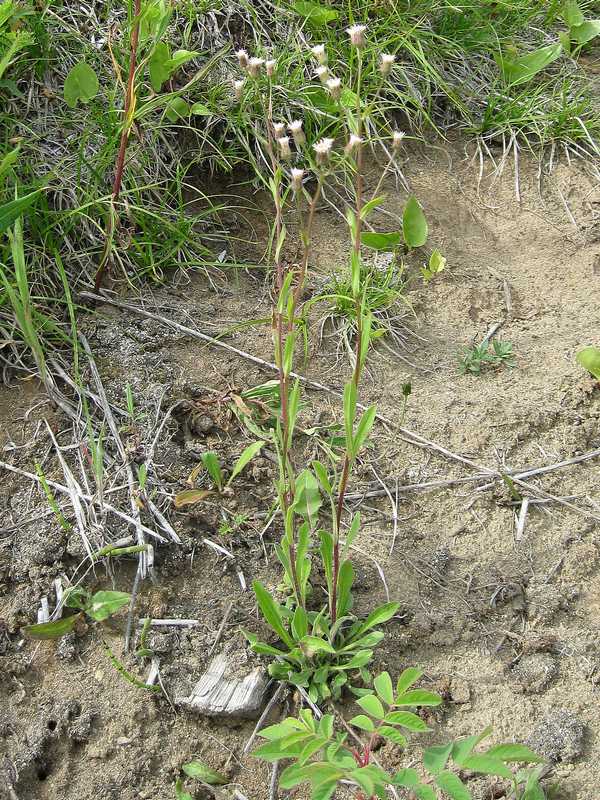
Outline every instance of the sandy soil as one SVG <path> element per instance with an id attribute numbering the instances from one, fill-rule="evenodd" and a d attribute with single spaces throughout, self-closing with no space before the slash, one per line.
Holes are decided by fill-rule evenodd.
<path id="1" fill-rule="evenodd" d="M 519 204 L 511 171 L 478 181 L 477 170 L 456 147 L 450 160 L 438 151 L 412 152 L 404 170 L 428 217 L 432 243 L 448 257 L 448 269 L 427 287 L 415 279 L 408 293 L 416 314 L 411 326 L 424 339 L 404 355 L 418 366 L 413 368 L 381 347 L 372 357 L 362 396 L 395 424 L 378 428 L 354 478 L 352 491 L 379 488 L 374 472 L 399 486 L 397 540 L 388 497 L 370 497 L 362 503 L 365 525 L 357 542 L 358 610 L 365 610 L 388 595 L 402 604 L 376 657 L 376 666 L 396 674 L 410 664 L 425 667 L 424 684 L 444 693 L 445 701 L 425 745 L 494 726 L 493 740 L 527 740 L 551 760 L 557 799 L 595 800 L 600 782 L 598 705 L 600 678 L 600 466 L 597 458 L 531 479 L 534 485 L 575 505 L 575 510 L 555 502 L 530 506 L 522 538 L 515 540 L 517 507 L 503 484 L 476 492 L 477 483 L 462 483 L 436 491 L 401 491 L 408 484 L 472 476 L 476 470 L 408 440 L 397 430 L 405 381 L 413 386 L 403 426 L 488 469 L 534 468 L 579 456 L 600 447 L 600 391 L 575 363 L 575 352 L 600 336 L 600 194 L 583 172 L 560 164 L 538 192 L 536 165 L 521 161 Z M 78 534 L 61 529 L 40 490 L 23 477 L 5 472 L 0 492 L 4 524 L 0 536 L 0 755 L 0 796 L 28 800 L 170 799 L 182 763 L 196 757 L 227 774 L 251 800 L 268 798 L 269 770 L 241 753 L 255 722 L 199 719 L 127 683 L 113 669 L 103 649 L 102 638 L 121 658 L 123 622 L 77 633 L 58 644 L 24 640 L 20 627 L 33 622 L 41 595 L 50 596 L 55 576 L 71 576 L 84 557 Z M 223 514 L 211 503 L 180 512 L 169 511 L 183 545 L 156 548 L 156 584 L 143 585 L 136 611 L 141 616 L 195 618 L 199 628 L 153 634 L 150 645 L 160 659 L 161 678 L 170 698 L 187 693 L 208 662 L 208 654 L 229 603 L 234 604 L 216 651 L 227 651 L 240 671 L 255 666 L 238 628 L 261 629 L 251 591 L 243 592 L 234 567 L 274 588 L 279 576 L 272 554 L 273 530 L 265 533 L 266 562 L 259 538 L 271 494 L 272 462 L 261 457 L 245 476 L 226 509 L 247 514 L 236 531 L 218 532 Z M 111 399 L 123 406 L 124 383 L 130 382 L 140 418 L 126 436 L 143 451 L 166 409 L 182 397 L 192 402 L 172 413 L 155 458 L 167 494 L 181 490 L 202 449 L 217 449 L 229 466 L 251 438 L 211 390 L 243 390 L 273 377 L 245 359 L 202 345 L 155 322 L 105 306 L 82 321 Z M 215 291 L 201 276 L 144 295 L 144 306 L 214 336 L 236 322 L 270 315 L 264 280 L 242 272 Z M 38 459 L 48 477 L 63 480 L 41 420 L 47 416 L 64 446 L 71 441 L 71 430 L 31 382 L 16 384 L 0 393 L 3 459 L 29 471 Z M 458 372 L 460 347 L 480 342 L 495 323 L 503 323 L 496 336 L 513 344 L 517 365 L 475 377 Z M 326 206 L 318 216 L 313 284 L 345 266 L 345 230 L 336 213 Z M 341 387 L 349 365 L 335 355 L 335 340 L 313 338 L 306 374 L 335 388 Z M 131 590 L 135 563 L 119 561 L 110 576 L 102 565 L 86 577 L 87 587 Z M 341 417 L 337 398 L 307 390 L 302 427 Z M 226 337 L 230 344 L 270 360 L 270 333 L 265 326 L 247 328 Z M 241 238 L 263 235 L 261 216 L 230 220 Z M 378 755 L 392 769 L 414 757 L 386 745 Z M 389 181 L 387 211 L 397 217 L 407 196 Z M 104 529 L 90 532 L 99 542 L 122 537 L 124 529 L 107 519 Z M 476 800 L 499 797 L 488 780 L 469 782 Z M 201 543 L 208 536 L 234 552 L 235 564 Z M 128 669 L 142 677 L 149 666 L 123 654 Z M 301 438 L 305 454 L 316 452 L 314 438 Z M 239 254 L 249 258 L 259 250 L 248 245 Z M 381 228 L 395 224 L 382 216 Z"/>

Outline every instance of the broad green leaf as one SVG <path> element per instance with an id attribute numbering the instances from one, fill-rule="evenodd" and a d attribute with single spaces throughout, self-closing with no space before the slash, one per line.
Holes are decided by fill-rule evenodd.
<path id="1" fill-rule="evenodd" d="M 600 20 L 596 19 L 586 21 L 582 24 L 571 28 L 569 32 L 572 40 L 576 41 L 578 45 L 582 46 L 600 35 Z"/>
<path id="2" fill-rule="evenodd" d="M 325 652 L 323 653 L 335 654 L 336 650 L 331 645 L 328 641 L 315 636 L 308 635 L 303 637 L 300 643 L 302 649 L 309 658 L 318 653 Z"/>
<path id="3" fill-rule="evenodd" d="M 338 782 L 337 780 L 322 783 L 312 787 L 311 794 L 311 800 L 329 800 L 332 796 L 337 788 Z"/>
<path id="4" fill-rule="evenodd" d="M 169 101 L 165 109 L 165 114 L 169 121 L 175 123 L 189 115 L 190 111 L 189 105 L 183 98 L 176 96 Z"/>
<path id="5" fill-rule="evenodd" d="M 452 759 L 457 765 L 462 766 L 464 759 L 468 757 L 476 746 L 484 739 L 492 733 L 492 727 L 487 727 L 482 733 L 465 738 L 454 742 L 452 752 Z"/>
<path id="6" fill-rule="evenodd" d="M 400 786 L 409 788 L 415 786 L 419 781 L 419 777 L 417 771 L 413 768 L 404 768 L 394 775 L 391 783 L 396 786 Z"/>
<path id="7" fill-rule="evenodd" d="M 177 494 L 174 498 L 174 505 L 177 509 L 200 502 L 212 493 L 210 490 L 188 489 Z"/>
<path id="8" fill-rule="evenodd" d="M 352 451 L 354 459 L 358 455 L 371 431 L 377 412 L 376 406 L 372 405 L 364 412 L 357 426 L 352 445 Z"/>
<path id="9" fill-rule="evenodd" d="M 406 737 L 399 731 L 395 728 L 389 725 L 383 725 L 378 728 L 378 733 L 383 737 L 388 739 L 398 746 L 405 747 L 407 743 Z"/>
<path id="10" fill-rule="evenodd" d="M 351 771 L 348 777 L 359 785 L 364 791 L 367 797 L 371 797 L 374 793 L 374 783 L 372 778 L 366 768 L 361 768 Z"/>
<path id="11" fill-rule="evenodd" d="M 243 452 L 237 461 L 227 483 L 228 487 L 231 483 L 244 468 L 260 451 L 265 444 L 265 441 L 257 441 L 248 446 Z"/>
<path id="12" fill-rule="evenodd" d="M 195 102 L 191 107 L 189 112 L 193 115 L 200 116 L 211 116 L 214 112 L 208 107 L 204 104 L 199 102 Z"/>
<path id="13" fill-rule="evenodd" d="M 319 461 L 315 460 L 310 463 L 324 491 L 331 495 L 333 490 L 328 476 L 327 470 L 323 464 Z"/>
<path id="14" fill-rule="evenodd" d="M 381 197 L 376 197 L 368 201 L 362 206 L 360 216 L 361 220 L 366 220 L 372 211 L 383 204 L 385 201 L 385 197 L 379 196 Z"/>
<path id="15" fill-rule="evenodd" d="M 512 779 L 512 773 L 499 758 L 495 758 L 484 754 L 472 754 L 463 761 L 462 767 L 478 773 L 498 776 L 510 780 Z"/>
<path id="16" fill-rule="evenodd" d="M 524 745 L 515 743 L 507 743 L 493 746 L 486 751 L 485 755 L 499 759 L 506 762 L 542 763 L 544 759 L 535 754 L 530 748 Z"/>
<path id="17" fill-rule="evenodd" d="M 337 606 L 337 616 L 341 617 L 346 615 L 352 606 L 352 599 L 351 590 L 354 579 L 354 568 L 351 561 L 348 559 L 341 564 L 338 577 Z"/>
<path id="18" fill-rule="evenodd" d="M 201 461 L 212 480 L 220 491 L 223 487 L 223 477 L 218 457 L 213 451 L 208 451 L 201 454 Z"/>
<path id="19" fill-rule="evenodd" d="M 585 369 L 593 375 L 596 379 L 600 381 L 600 348 L 590 346 L 578 352 L 576 356 L 577 362 Z"/>
<path id="20" fill-rule="evenodd" d="M 585 20 L 584 16 L 576 0 L 568 0 L 564 4 L 562 10 L 562 17 L 569 28 L 581 25 Z"/>
<path id="21" fill-rule="evenodd" d="M 413 194 L 408 199 L 403 214 L 403 235 L 406 245 L 411 249 L 425 245 L 428 235 L 428 225 L 424 214 L 419 203 Z"/>
<path id="22" fill-rule="evenodd" d="M 399 677 L 396 686 L 396 694 L 399 695 L 404 694 L 406 690 L 412 686 L 423 674 L 422 669 L 412 667 L 404 670 Z"/>
<path id="23" fill-rule="evenodd" d="M 424 784 L 418 784 L 413 787 L 413 791 L 418 800 L 438 800 L 435 792 L 431 786 Z"/>
<path id="24" fill-rule="evenodd" d="M 347 446 L 351 448 L 353 440 L 353 431 L 356 412 L 357 395 L 356 388 L 352 380 L 346 384 L 344 391 L 344 396 L 343 400 L 344 410 L 345 432 L 346 436 Z"/>
<path id="25" fill-rule="evenodd" d="M 322 500 L 319 488 L 319 484 L 310 469 L 304 469 L 296 478 L 294 495 L 295 499 L 293 506 L 295 512 L 300 515 L 309 520 L 315 518 L 322 504 Z"/>
<path id="26" fill-rule="evenodd" d="M 394 232 L 382 233 L 365 231 L 361 233 L 361 241 L 364 246 L 378 251 L 391 252 L 395 250 L 402 243 L 402 233 L 398 231 Z"/>
<path id="27" fill-rule="evenodd" d="M 324 28 L 331 22 L 339 18 L 339 12 L 326 5 L 319 4 L 310 0 L 295 0 L 292 7 L 294 11 L 305 19 L 309 26 L 315 29 Z"/>
<path id="28" fill-rule="evenodd" d="M 505 80 L 509 85 L 514 86 L 527 82 L 561 56 L 563 49 L 561 42 L 545 46 L 511 61 L 505 57 L 501 59 L 501 66 Z"/>
<path id="29" fill-rule="evenodd" d="M 344 108 L 348 110 L 357 110 L 359 103 L 359 99 L 357 94 L 353 90 L 348 87 L 343 87 L 340 96 L 340 105 Z M 347 124 L 351 125 L 351 121 Z"/>
<path id="30" fill-rule="evenodd" d="M 411 712 L 401 711 L 394 711 L 385 715 L 385 721 L 395 725 L 399 725 L 415 732 L 424 732 L 429 730 L 425 722 L 417 715 Z"/>
<path id="31" fill-rule="evenodd" d="M 84 611 L 96 621 L 102 621 L 113 615 L 130 602 L 130 594 L 116 591 L 104 591 L 102 590 L 95 593 L 90 599 Z"/>
<path id="32" fill-rule="evenodd" d="M 175 796 L 176 800 L 194 800 L 191 794 L 183 790 L 183 785 L 181 779 L 177 779 L 174 789 L 175 791 Z"/>
<path id="33" fill-rule="evenodd" d="M 14 199 L 6 203 L 0 205 L 0 234 L 6 231 L 37 199 L 41 193 L 40 189 L 18 198 Z"/>
<path id="34" fill-rule="evenodd" d="M 290 746 L 286 746 L 279 741 L 265 743 L 252 752 L 255 757 L 271 762 L 277 761 L 283 758 L 292 758 L 299 755 L 303 748 L 302 742 L 298 742 Z"/>
<path id="35" fill-rule="evenodd" d="M 279 780 L 279 784 L 282 789 L 291 789 L 309 779 L 311 769 L 311 765 L 292 764 L 285 769 L 281 774 Z"/>
<path id="36" fill-rule="evenodd" d="M 349 724 L 359 728 L 368 732 L 373 732 L 375 728 L 373 721 L 365 715 L 360 714 L 350 719 Z"/>
<path id="37" fill-rule="evenodd" d="M 74 614 L 74 615 L 53 621 L 31 625 L 23 628 L 24 634 L 29 637 L 42 640 L 59 638 L 72 631 L 77 621 L 81 618 L 81 614 Z"/>
<path id="38" fill-rule="evenodd" d="M 435 775 L 439 774 L 445 767 L 449 756 L 452 750 L 452 743 L 445 745 L 441 745 L 429 747 L 424 751 L 423 758 L 423 764 L 425 768 L 430 774 Z"/>
<path id="39" fill-rule="evenodd" d="M 199 55 L 199 51 L 190 51 L 183 49 L 174 51 L 172 58 L 169 61 L 168 65 L 171 75 L 184 64 L 195 58 Z"/>
<path id="40" fill-rule="evenodd" d="M 370 650 L 361 650 L 349 661 L 338 666 L 336 669 L 343 670 L 357 669 L 364 666 L 369 663 L 374 653 Z"/>
<path id="41" fill-rule="evenodd" d="M 343 550 L 344 558 L 346 557 L 353 542 L 360 529 L 361 519 L 360 512 L 356 512 L 352 520 L 352 522 L 346 534 L 344 546 Z"/>
<path id="42" fill-rule="evenodd" d="M 444 769 L 435 779 L 436 784 L 453 800 L 473 800 L 470 792 L 457 775 Z"/>
<path id="43" fill-rule="evenodd" d="M 299 606 L 295 609 L 291 624 L 293 633 L 296 639 L 299 640 L 306 636 L 308 631 L 308 618 L 306 612 L 302 607 Z"/>
<path id="44" fill-rule="evenodd" d="M 95 72 L 85 61 L 81 61 L 72 67 L 67 76 L 64 85 L 64 97 L 65 101 L 70 108 L 76 108 L 78 101 L 86 104 L 96 96 L 99 90 L 99 82 Z"/>
<path id="45" fill-rule="evenodd" d="M 388 672 L 383 672 L 375 677 L 373 684 L 376 691 L 382 701 L 391 706 L 394 702 L 394 693 L 392 681 Z M 385 720 L 389 720 L 389 716 Z"/>
<path id="46" fill-rule="evenodd" d="M 385 717 L 385 712 L 381 702 L 373 693 L 357 699 L 357 704 L 370 715 L 375 718 L 381 720 Z"/>
<path id="47" fill-rule="evenodd" d="M 156 46 L 149 60 L 148 65 L 149 73 L 151 84 L 155 92 L 159 92 L 164 84 L 169 78 L 171 73 L 168 64 L 170 57 L 170 50 L 168 44 L 164 42 L 159 42 Z"/>
<path id="48" fill-rule="evenodd" d="M 190 777 L 201 781 L 204 783 L 211 785 L 224 785 L 228 783 L 228 779 L 220 773 L 210 768 L 204 764 L 196 760 L 195 760 L 183 765 L 182 769 L 184 773 Z"/>
<path id="49" fill-rule="evenodd" d="M 282 641 L 292 650 L 295 644 L 292 638 L 284 628 L 278 606 L 270 594 L 259 581 L 253 581 L 253 587 L 260 610 L 265 620 L 277 634 Z"/>
<path id="50" fill-rule="evenodd" d="M 319 722 L 318 726 L 318 730 L 321 735 L 329 739 L 333 737 L 334 731 L 334 716 L 331 714 L 324 714 Z"/>
<path id="51" fill-rule="evenodd" d="M 425 690 L 415 689 L 398 696 L 395 701 L 395 706 L 436 706 L 441 704 L 442 700 L 440 696 Z"/>
<path id="52" fill-rule="evenodd" d="M 358 637 L 372 628 L 389 620 L 398 610 L 401 604 L 397 603 L 391 602 L 380 606 L 370 613 L 366 620 L 361 625 L 354 638 L 358 638 Z"/>
<path id="53" fill-rule="evenodd" d="M 268 655 L 272 655 L 276 657 L 286 657 L 288 654 L 272 646 L 258 640 L 258 636 L 242 630 L 243 635 L 247 638 L 250 644 L 252 651 L 258 654 Z"/>

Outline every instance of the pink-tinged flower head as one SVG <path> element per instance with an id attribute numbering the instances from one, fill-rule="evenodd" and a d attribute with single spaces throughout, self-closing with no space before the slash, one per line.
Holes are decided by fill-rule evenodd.
<path id="1" fill-rule="evenodd" d="M 302 190 L 303 181 L 305 174 L 304 170 L 297 168 L 292 168 L 291 173 L 291 184 L 294 194 L 296 194 Z"/>
<path id="2" fill-rule="evenodd" d="M 235 80 L 234 83 L 234 94 L 236 102 L 240 102 L 243 96 L 243 92 L 245 84 L 245 80 Z"/>
<path id="3" fill-rule="evenodd" d="M 249 59 L 248 66 L 248 72 L 251 77 L 256 78 L 260 76 L 261 69 L 265 62 L 264 59 L 260 58 L 253 57 Z"/>
<path id="4" fill-rule="evenodd" d="M 330 138 L 323 138 L 314 145 L 313 146 L 317 159 L 317 163 L 321 164 L 325 164 L 329 159 L 333 145 L 334 140 Z"/>
<path id="5" fill-rule="evenodd" d="M 346 155 L 351 155 L 363 144 L 363 139 L 355 134 L 351 134 L 349 138 L 348 142 L 345 148 Z"/>
<path id="6" fill-rule="evenodd" d="M 351 44 L 355 47 L 360 49 L 365 47 L 366 41 L 365 36 L 366 26 L 357 24 L 350 27 L 346 31 L 350 38 Z"/>
<path id="7" fill-rule="evenodd" d="M 285 123 L 275 122 L 273 125 L 273 130 L 275 138 L 278 139 L 285 136 L 286 127 Z"/>
<path id="8" fill-rule="evenodd" d="M 312 47 L 311 51 L 313 55 L 316 59 L 320 65 L 327 65 L 327 55 L 325 49 L 325 45 L 320 44 Z"/>
<path id="9" fill-rule="evenodd" d="M 276 71 L 277 63 L 275 60 L 267 60 L 265 64 L 266 69 L 266 73 L 269 78 L 273 77 Z"/>
<path id="10" fill-rule="evenodd" d="M 277 142 L 279 146 L 280 156 L 282 159 L 287 160 L 291 159 L 292 153 L 290 147 L 290 137 L 284 136 L 277 139 Z"/>
<path id="11" fill-rule="evenodd" d="M 328 79 L 326 83 L 327 88 L 331 96 L 335 100 L 339 100 L 341 95 L 341 79 L 333 77 Z"/>
<path id="12" fill-rule="evenodd" d="M 396 59 L 395 55 L 391 54 L 381 54 L 380 59 L 379 69 L 383 77 L 387 77 L 390 73 L 393 65 Z"/>
<path id="13" fill-rule="evenodd" d="M 247 69 L 249 62 L 249 57 L 247 52 L 245 49 L 241 49 L 236 52 L 237 59 L 239 64 L 242 69 Z"/>
<path id="14" fill-rule="evenodd" d="M 325 66 L 321 66 L 316 69 L 315 73 L 324 86 L 329 78 L 329 69 Z"/>
<path id="15" fill-rule="evenodd" d="M 297 147 L 300 148 L 306 143 L 306 137 L 303 130 L 303 124 L 301 120 L 293 120 L 289 125 L 289 130 L 292 136 Z"/>
<path id="16" fill-rule="evenodd" d="M 394 131 L 392 135 L 392 147 L 395 152 L 398 152 L 401 148 L 404 139 L 406 135 L 403 131 Z"/>

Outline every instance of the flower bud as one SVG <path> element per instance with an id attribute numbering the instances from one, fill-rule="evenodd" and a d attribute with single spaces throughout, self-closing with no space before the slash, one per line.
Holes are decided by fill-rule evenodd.
<path id="1" fill-rule="evenodd" d="M 303 147 L 306 142 L 306 137 L 303 130 L 303 124 L 301 120 L 295 120 L 290 123 L 289 128 L 290 133 L 291 133 L 297 148 Z"/>
<path id="2" fill-rule="evenodd" d="M 277 63 L 275 60 L 267 60 L 265 64 L 266 69 L 266 73 L 269 78 L 273 77 L 276 71 Z"/>
<path id="3" fill-rule="evenodd" d="M 329 78 L 326 83 L 327 88 L 332 98 L 336 101 L 340 99 L 341 93 L 341 79 L 333 77 L 335 78 Z"/>
<path id="4" fill-rule="evenodd" d="M 304 170 L 297 168 L 293 168 L 291 171 L 291 184 L 294 195 L 298 194 L 302 189 L 303 180 L 305 175 Z"/>
<path id="5" fill-rule="evenodd" d="M 364 48 L 366 43 L 365 37 L 366 25 L 353 25 L 346 31 L 350 38 L 351 45 L 359 49 Z"/>
<path id="6" fill-rule="evenodd" d="M 244 49 L 239 49 L 236 53 L 239 65 L 243 69 L 247 69 L 249 62 L 248 52 Z"/>
<path id="7" fill-rule="evenodd" d="M 286 127 L 285 123 L 275 122 L 274 121 L 273 126 L 272 125 L 275 138 L 278 139 L 285 136 Z"/>
<path id="8" fill-rule="evenodd" d="M 389 54 L 381 54 L 380 60 L 379 69 L 381 73 L 384 78 L 389 76 L 396 58 L 395 55 Z"/>
<path id="9" fill-rule="evenodd" d="M 327 84 L 326 83 L 329 78 L 329 69 L 325 66 L 321 66 L 316 69 L 315 73 L 320 80 L 323 85 Z"/>
<path id="10" fill-rule="evenodd" d="M 249 59 L 248 64 L 248 72 L 251 77 L 256 78 L 260 76 L 261 69 L 264 64 L 264 59 L 254 57 Z"/>
<path id="11" fill-rule="evenodd" d="M 245 80 L 235 80 L 234 83 L 234 95 L 237 102 L 241 101 L 243 95 L 243 91 L 245 84 Z"/>
<path id="12" fill-rule="evenodd" d="M 317 61 L 320 65 L 327 65 L 327 55 L 325 49 L 325 45 L 321 44 L 313 47 L 311 51 L 313 55 Z"/>
<path id="13" fill-rule="evenodd" d="M 406 135 L 404 132 L 398 131 L 394 131 L 392 135 L 392 148 L 394 152 L 398 152 L 401 149 L 402 143 Z"/>
<path id="14" fill-rule="evenodd" d="M 329 159 L 334 141 L 332 138 L 323 138 L 314 145 L 313 148 L 316 154 L 318 164 L 323 165 L 327 163 Z"/>
<path id="15" fill-rule="evenodd" d="M 284 136 L 277 139 L 277 142 L 279 146 L 280 153 L 280 157 L 285 160 L 291 159 L 292 153 L 290 147 L 290 137 Z"/>
<path id="16" fill-rule="evenodd" d="M 355 134 L 351 134 L 349 138 L 348 142 L 345 148 L 346 155 L 352 155 L 363 142 L 363 139 Z"/>

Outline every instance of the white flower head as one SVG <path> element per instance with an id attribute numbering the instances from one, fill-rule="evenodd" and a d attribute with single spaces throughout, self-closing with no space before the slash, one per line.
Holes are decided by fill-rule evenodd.
<path id="1" fill-rule="evenodd" d="M 273 130 L 275 138 L 278 139 L 285 136 L 286 127 L 285 123 L 276 122 L 278 123 L 273 123 Z"/>
<path id="2" fill-rule="evenodd" d="M 236 52 L 237 59 L 239 64 L 242 69 L 247 69 L 249 62 L 249 57 L 247 52 L 245 49 L 241 49 Z"/>
<path id="3" fill-rule="evenodd" d="M 234 95 L 237 102 L 241 101 L 243 95 L 243 91 L 245 84 L 245 80 L 234 80 Z"/>
<path id="4" fill-rule="evenodd" d="M 345 150 L 346 155 L 351 155 L 363 144 L 363 139 L 355 134 L 351 134 L 346 145 Z"/>
<path id="5" fill-rule="evenodd" d="M 265 64 L 267 76 L 270 78 L 274 76 L 276 70 L 277 64 L 276 60 L 267 60 Z"/>
<path id="6" fill-rule="evenodd" d="M 260 76 L 261 69 L 265 62 L 262 58 L 253 57 L 249 59 L 248 66 L 248 72 L 251 77 L 256 78 Z"/>
<path id="7" fill-rule="evenodd" d="M 312 47 L 311 51 L 313 55 L 316 59 L 320 65 L 327 65 L 327 55 L 324 44 L 319 44 Z"/>
<path id="8" fill-rule="evenodd" d="M 333 77 L 328 79 L 326 83 L 327 88 L 330 94 L 334 100 L 339 100 L 341 95 L 341 79 Z"/>
<path id="9" fill-rule="evenodd" d="M 313 145 L 313 148 L 317 157 L 317 163 L 322 164 L 326 164 L 330 156 L 334 141 L 332 138 L 323 138 Z"/>
<path id="10" fill-rule="evenodd" d="M 301 191 L 302 187 L 303 181 L 305 174 L 304 170 L 297 168 L 292 168 L 291 173 L 291 183 L 294 194 L 296 194 Z"/>
<path id="11" fill-rule="evenodd" d="M 281 159 L 287 160 L 292 157 L 292 153 L 290 147 L 290 137 L 284 136 L 277 139 L 279 147 Z"/>
<path id="12" fill-rule="evenodd" d="M 394 131 L 392 135 L 392 147 L 395 152 L 398 152 L 401 148 L 404 139 L 406 135 L 403 131 Z"/>
<path id="13" fill-rule="evenodd" d="M 327 67 L 323 65 L 317 68 L 315 72 L 316 76 L 320 79 L 321 82 L 324 86 L 329 78 L 329 71 Z"/>
<path id="14" fill-rule="evenodd" d="M 393 65 L 396 59 L 396 56 L 392 54 L 381 54 L 380 59 L 379 69 L 383 77 L 387 77 L 390 73 Z"/>
<path id="15" fill-rule="evenodd" d="M 346 31 L 350 38 L 351 44 L 355 47 L 359 49 L 364 48 L 366 41 L 365 36 L 366 26 L 362 25 L 356 24 L 347 29 Z"/>
<path id="16" fill-rule="evenodd" d="M 306 137 L 303 130 L 303 124 L 301 120 L 293 120 L 288 127 L 291 134 L 297 147 L 300 148 L 306 143 Z"/>

